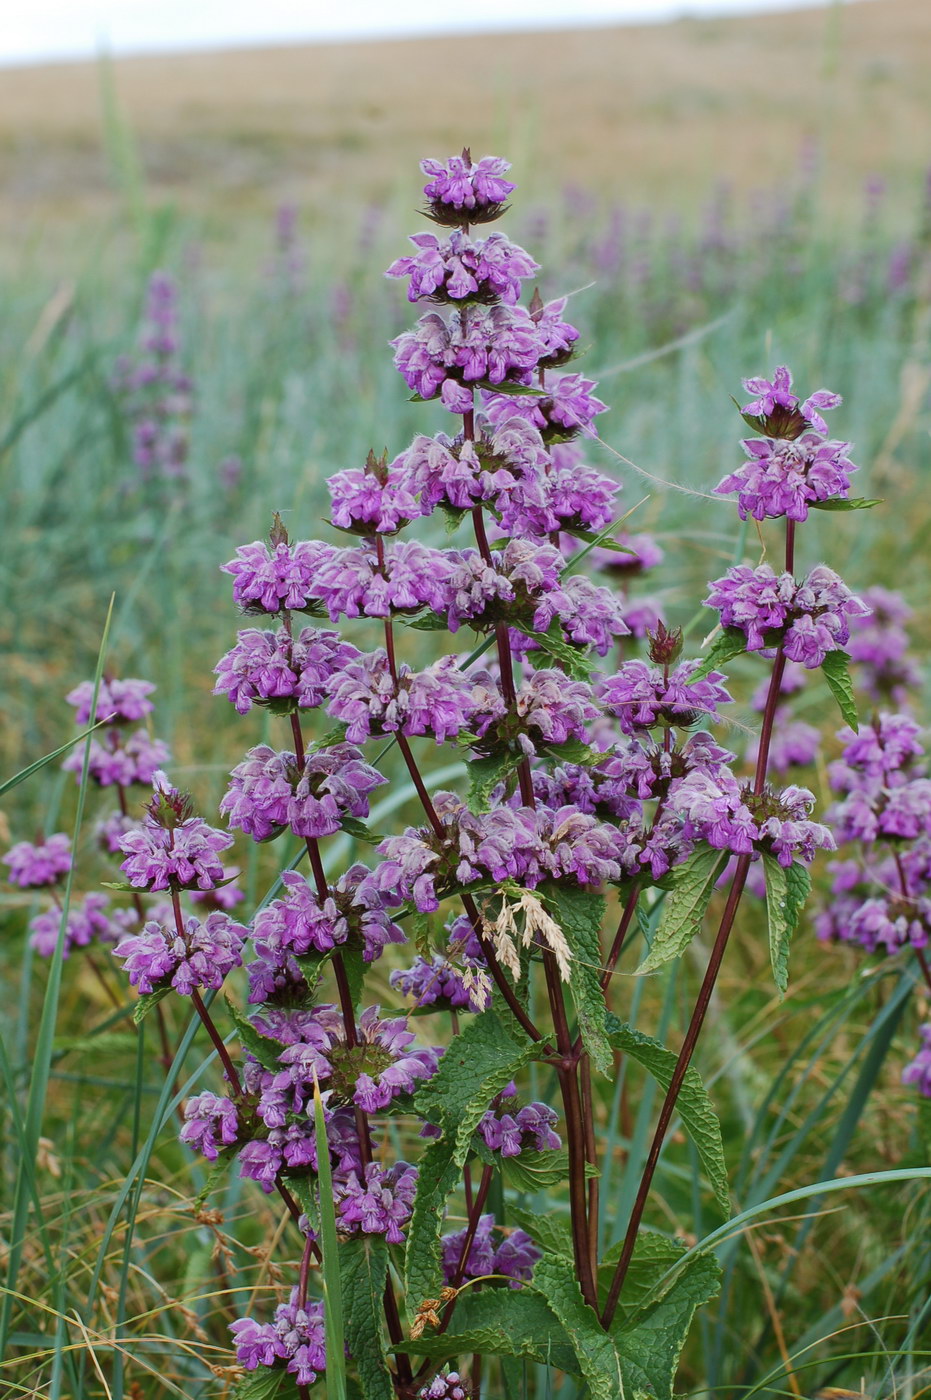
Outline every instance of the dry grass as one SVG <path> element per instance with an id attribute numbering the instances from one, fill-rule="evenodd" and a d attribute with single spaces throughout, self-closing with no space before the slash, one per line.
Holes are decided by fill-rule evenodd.
<path id="1" fill-rule="evenodd" d="M 816 139 L 824 161 L 826 198 L 836 212 L 851 208 L 865 175 L 882 170 L 894 199 L 913 195 L 915 172 L 929 160 L 930 0 L 864 0 L 796 13 L 569 32 L 308 46 L 120 59 L 114 69 L 120 104 L 137 136 L 150 192 L 182 206 L 221 214 L 294 197 L 311 210 L 389 196 L 401 171 L 426 150 L 441 154 L 464 143 L 508 151 L 531 197 L 572 182 L 623 198 L 688 209 L 716 176 L 743 188 L 770 186 L 795 171 L 803 142 Z M 99 72 L 94 64 L 75 63 L 6 71 L 0 89 L 0 175 L 7 192 L 7 217 L 23 225 L 59 212 L 91 212 L 110 196 L 102 128 Z"/>

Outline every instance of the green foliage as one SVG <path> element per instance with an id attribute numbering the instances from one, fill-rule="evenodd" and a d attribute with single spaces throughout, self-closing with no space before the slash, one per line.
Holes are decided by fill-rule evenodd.
<path id="1" fill-rule="evenodd" d="M 280 1068 L 280 1056 L 285 1047 L 281 1042 L 260 1033 L 250 1021 L 243 1016 L 235 1002 L 228 996 L 224 994 L 224 1001 L 229 1015 L 235 1025 L 242 1045 L 266 1070 L 277 1072 Z"/>
<path id="2" fill-rule="evenodd" d="M 344 1355 L 344 1306 L 342 1290 L 341 1250 L 337 1232 L 328 1140 L 322 1099 L 316 1080 L 314 1086 L 314 1123 L 318 1173 L 319 1242 L 322 1258 L 322 1284 L 324 1299 L 325 1342 L 327 1359 L 326 1384 L 328 1400 L 346 1400 L 346 1377 Z"/>
<path id="3" fill-rule="evenodd" d="M 557 1256 L 547 1256 L 538 1263 L 534 1272 L 534 1286 L 544 1294 L 551 1309 L 565 1330 L 577 1357 L 577 1371 L 586 1381 L 592 1400 L 616 1400 L 627 1395 L 624 1369 L 618 1344 L 614 1336 L 604 1331 L 598 1317 L 584 1301 L 571 1262 Z"/>
<path id="4" fill-rule="evenodd" d="M 790 943 L 811 889 L 811 880 L 806 868 L 796 861 L 786 869 L 772 855 L 764 853 L 762 858 L 766 890 L 766 903 L 771 961 L 775 983 L 781 995 L 785 995 L 788 985 L 788 968 Z"/>
<path id="5" fill-rule="evenodd" d="M 544 653 L 573 680 L 590 681 L 594 663 L 590 657 L 590 649 L 576 647 L 565 640 L 562 629 L 558 619 L 554 619 L 545 633 L 533 630 L 530 626 L 515 623 L 515 628 L 533 639 Z"/>
<path id="6" fill-rule="evenodd" d="M 231 1400 L 295 1400 L 298 1394 L 295 1381 L 282 1365 L 270 1367 L 259 1366 L 255 1370 L 247 1372 L 238 1380 L 232 1393 Z"/>
<path id="7" fill-rule="evenodd" d="M 569 1178 L 569 1158 L 565 1148 L 547 1151 L 525 1151 L 512 1158 L 502 1158 L 501 1164 L 506 1180 L 518 1189 L 530 1193 L 555 1186 Z M 597 1169 L 587 1165 L 586 1177 L 598 1176 Z M 536 1230 L 530 1232 L 535 1235 Z"/>
<path id="8" fill-rule="evenodd" d="M 132 1015 L 133 1022 L 138 1026 L 158 1004 L 174 990 L 169 986 L 157 988 L 154 992 L 140 995 L 134 1003 Z"/>
<path id="9" fill-rule="evenodd" d="M 883 503 L 883 498 L 845 498 L 833 497 L 822 501 L 813 501 L 809 503 L 810 508 L 835 513 L 843 513 L 858 510 L 870 509 Z"/>
<path id="10" fill-rule="evenodd" d="M 388 1248 L 383 1236 L 373 1236 L 362 1233 L 340 1243 L 339 1254 L 346 1341 L 355 1363 L 364 1400 L 395 1400 L 395 1392 L 384 1354 L 382 1321 L 383 1300 L 388 1269 Z"/>
<path id="11" fill-rule="evenodd" d="M 712 1255 L 694 1257 L 685 1269 L 653 1299 L 633 1314 L 616 1321 L 611 1333 L 620 1355 L 629 1394 L 654 1400 L 672 1400 L 674 1383 L 680 1357 L 696 1310 L 718 1294 L 722 1270 Z"/>
<path id="12" fill-rule="evenodd" d="M 744 631 L 735 627 L 722 628 L 711 649 L 691 676 L 692 682 L 704 677 L 714 670 L 746 652 L 747 635 Z"/>
<path id="13" fill-rule="evenodd" d="M 480 1352 L 488 1355 L 522 1357 L 576 1375 L 580 1374 L 579 1363 L 567 1330 L 562 1327 L 542 1291 L 526 1286 L 519 1290 L 497 1287 L 475 1293 L 467 1289 L 458 1298 L 450 1328 L 443 1334 L 425 1332 L 418 1340 L 407 1343 L 406 1347 L 412 1354 L 430 1356 L 438 1362 L 466 1353 Z"/>
<path id="14" fill-rule="evenodd" d="M 499 783 L 506 782 L 510 775 L 515 772 L 519 764 L 519 757 L 510 751 L 472 759 L 466 763 L 469 779 L 468 806 L 475 814 L 489 811 L 491 795 Z"/>
<path id="15" fill-rule="evenodd" d="M 672 886 L 666 895 L 662 912 L 650 949 L 636 971 L 639 976 L 655 971 L 681 954 L 699 932 L 717 880 L 726 864 L 727 856 L 702 843 L 684 864 L 675 869 L 672 876 Z"/>
<path id="16" fill-rule="evenodd" d="M 850 656 L 844 651 L 839 649 L 827 653 L 821 665 L 821 670 L 844 720 L 855 732 L 859 732 L 859 719 L 855 697 L 849 671 Z"/>
<path id="17" fill-rule="evenodd" d="M 730 1211 L 728 1177 L 720 1123 L 697 1069 L 691 1064 L 685 1074 L 676 1107 L 684 1125 L 695 1144 L 719 1205 L 726 1215 Z M 643 1033 L 609 1015 L 609 1036 L 612 1046 L 643 1065 L 665 1091 L 671 1082 L 677 1059 L 674 1052 Z"/>
<path id="18" fill-rule="evenodd" d="M 603 959 L 599 934 L 605 913 L 605 901 L 602 895 L 580 888 L 567 889 L 547 882 L 539 891 L 554 918 L 566 936 L 572 952 L 569 984 L 578 1017 L 583 1044 L 595 1067 L 604 1073 L 609 1073 L 613 1058 L 606 1032 L 606 1010 L 604 994 L 601 988 L 601 974 Z"/>

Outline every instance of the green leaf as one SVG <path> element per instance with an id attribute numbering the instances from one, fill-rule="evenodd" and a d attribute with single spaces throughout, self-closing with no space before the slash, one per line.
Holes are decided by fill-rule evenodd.
<path id="1" fill-rule="evenodd" d="M 293 1384 L 293 1378 L 289 1376 L 283 1365 L 270 1367 L 260 1366 L 253 1370 L 245 1373 L 236 1383 L 231 1396 L 231 1400 L 285 1400 L 285 1392 L 281 1389 L 286 1380 L 292 1381 L 291 1394 L 296 1394 Z"/>
<path id="2" fill-rule="evenodd" d="M 730 1210 L 728 1179 L 720 1124 L 697 1069 L 691 1064 L 686 1072 L 676 1107 L 685 1128 L 695 1144 L 719 1205 L 726 1215 Z M 608 1018 L 609 1036 L 612 1045 L 642 1065 L 665 1090 L 669 1088 L 677 1060 L 676 1054 L 662 1044 L 609 1014 Z"/>
<path id="3" fill-rule="evenodd" d="M 527 386 L 505 381 L 496 384 L 489 380 L 479 380 L 474 382 L 472 388 L 485 389 L 498 395 L 515 396 L 526 396 L 545 397 L 548 391 L 532 386 Z"/>
<path id="4" fill-rule="evenodd" d="M 508 1224 L 513 1223 L 526 1231 L 546 1254 L 555 1254 L 563 1257 L 571 1262 L 573 1258 L 573 1244 L 570 1218 L 568 1211 L 562 1212 L 552 1209 L 545 1213 L 541 1213 L 514 1205 L 509 1200 L 507 1208 Z"/>
<path id="5" fill-rule="evenodd" d="M 277 1072 L 281 1067 L 279 1063 L 280 1056 L 285 1047 L 283 1043 L 261 1034 L 242 1014 L 228 995 L 223 996 L 229 1014 L 235 1025 L 241 1042 L 245 1049 L 268 1071 Z"/>
<path id="6" fill-rule="evenodd" d="M 362 1234 L 341 1242 L 339 1250 L 340 1268 L 345 1321 L 346 1341 L 356 1365 L 364 1400 L 396 1400 L 392 1379 L 385 1359 L 381 1321 L 388 1266 L 388 1248 L 384 1237 Z"/>
<path id="7" fill-rule="evenodd" d="M 501 1165 L 505 1177 L 515 1188 L 532 1194 L 569 1180 L 569 1163 L 568 1152 L 564 1149 L 539 1151 L 525 1151 L 514 1157 L 501 1158 Z M 585 1177 L 594 1177 L 601 1174 L 592 1165 L 586 1164 Z"/>
<path id="8" fill-rule="evenodd" d="M 628 1386 L 634 1397 L 648 1397 L 652 1400 L 673 1400 L 673 1387 L 681 1353 L 696 1310 L 716 1295 L 720 1287 L 721 1269 L 713 1255 L 698 1256 L 661 1295 L 631 1316 L 619 1321 L 617 1314 L 611 1334 L 618 1349 Z"/>
<path id="9" fill-rule="evenodd" d="M 340 1263 L 340 1248 L 337 1233 L 328 1140 L 321 1093 L 315 1076 L 314 1085 L 314 1129 L 318 1165 L 319 1239 L 322 1258 L 321 1272 L 325 1306 L 324 1313 L 327 1362 L 326 1383 L 328 1400 L 346 1400 L 346 1384 L 342 1285 Z"/>
<path id="10" fill-rule="evenodd" d="M 844 512 L 858 510 L 869 509 L 883 503 L 883 498 L 832 498 L 822 501 L 809 501 L 809 508 L 832 512 Z"/>
<path id="11" fill-rule="evenodd" d="M 534 1288 L 525 1286 L 519 1290 L 492 1287 L 477 1294 L 468 1289 L 457 1301 L 450 1328 L 443 1334 L 427 1331 L 418 1340 L 405 1343 L 405 1349 L 413 1354 L 430 1356 L 438 1362 L 465 1353 L 522 1357 L 576 1375 L 580 1374 L 579 1362 L 568 1336 L 544 1298 Z"/>
<path id="12" fill-rule="evenodd" d="M 785 995 L 788 984 L 788 966 L 790 942 L 811 889 L 811 880 L 807 869 L 796 861 L 787 870 L 772 855 L 764 853 L 762 857 L 765 878 L 767 915 L 771 961 L 775 983 L 781 995 Z"/>
<path id="13" fill-rule="evenodd" d="M 702 659 L 701 663 L 688 679 L 693 682 L 708 675 L 712 671 L 740 655 L 746 652 L 747 634 L 739 628 L 728 627 L 723 629 L 712 646 L 710 652 Z"/>
<path id="14" fill-rule="evenodd" d="M 360 1004 L 365 978 L 369 965 L 365 962 L 362 947 L 350 947 L 345 945 L 333 955 L 341 959 L 348 983 L 353 1006 L 357 1009 Z"/>
<path id="15" fill-rule="evenodd" d="M 859 719 L 849 669 L 850 656 L 844 650 L 836 650 L 827 653 L 821 665 L 821 670 L 843 718 L 855 733 L 859 733 Z"/>
<path id="16" fill-rule="evenodd" d="M 325 968 L 332 957 L 332 949 L 325 952 L 309 952 L 305 954 L 292 955 L 302 974 L 308 989 L 308 993 L 312 996 L 316 993 Z"/>
<path id="17" fill-rule="evenodd" d="M 625 1279 L 619 1307 L 623 1308 L 625 1317 L 649 1300 L 668 1271 L 687 1252 L 685 1243 L 660 1231 L 641 1225 Z M 607 1300 L 617 1263 L 623 1250 L 624 1241 L 620 1240 L 606 1251 L 599 1267 L 598 1281 L 600 1305 L 603 1307 Z"/>
<path id="18" fill-rule="evenodd" d="M 488 812 L 492 793 L 497 785 L 507 779 L 508 775 L 516 770 L 520 761 L 519 756 L 507 751 L 503 753 L 473 759 L 466 763 L 470 785 L 467 801 L 471 811 L 477 814 Z"/>
<path id="19" fill-rule="evenodd" d="M 372 831 L 364 821 L 354 818 L 344 816 L 341 821 L 340 829 L 355 839 L 375 846 L 385 839 L 384 834 Z"/>
<path id="20" fill-rule="evenodd" d="M 578 1371 L 587 1383 L 591 1400 L 624 1400 L 626 1393 L 621 1357 L 613 1335 L 604 1331 L 596 1314 L 584 1301 L 572 1265 L 559 1256 L 546 1256 L 535 1266 L 533 1284 L 545 1297 L 550 1308 L 562 1325 L 576 1354 Z"/>
<path id="21" fill-rule="evenodd" d="M 136 1025 L 140 1024 L 155 1006 L 171 993 L 173 987 L 167 986 L 139 996 L 133 1008 L 133 1020 Z"/>
<path id="22" fill-rule="evenodd" d="M 453 535 L 456 531 L 464 518 L 469 514 L 468 510 L 456 508 L 442 503 L 440 508 L 445 520 L 445 528 L 447 536 Z"/>
<path id="23" fill-rule="evenodd" d="M 86 729 L 75 737 L 31 764 L 0 784 L 0 797 L 61 756 L 65 754 L 101 727 L 106 724 L 106 720 L 101 720 L 94 725 Z"/>
<path id="24" fill-rule="evenodd" d="M 530 638 L 568 674 L 572 679 L 584 681 L 590 680 L 593 664 L 590 658 L 588 648 L 579 648 L 566 641 L 558 619 L 554 619 L 546 633 L 537 632 L 531 627 L 515 622 L 513 626 Z"/>
<path id="25" fill-rule="evenodd" d="M 195 1198 L 193 1203 L 195 1210 L 200 1210 L 213 1192 L 223 1181 L 231 1163 L 240 1151 L 238 1146 L 221 1148 L 207 1175 L 205 1182 Z"/>
<path id="26" fill-rule="evenodd" d="M 101 887 L 113 891 L 123 893 L 137 891 L 138 888 L 128 881 L 100 881 Z"/>
<path id="27" fill-rule="evenodd" d="M 675 869 L 672 879 L 672 886 L 666 895 L 662 912 L 652 944 L 646 957 L 636 970 L 636 975 L 643 975 L 654 971 L 681 954 L 699 932 L 716 883 L 727 862 L 727 855 L 702 843 L 685 863 Z"/>
<path id="28" fill-rule="evenodd" d="M 461 1169 L 469 1153 L 474 1130 L 496 1094 L 508 1084 L 518 1069 L 538 1051 L 528 1037 L 512 1035 L 493 1009 L 476 1016 L 447 1049 L 436 1073 L 418 1092 L 415 1099 L 416 1112 L 443 1131 L 443 1139 L 431 1143 L 422 1158 L 412 1214 L 408 1229 L 405 1269 L 409 1311 L 413 1312 L 426 1297 L 437 1297 L 442 1284 L 439 1241 L 446 1200 L 458 1182 Z"/>
<path id="29" fill-rule="evenodd" d="M 599 934 L 605 911 L 605 898 L 599 894 L 579 888 L 569 889 L 547 883 L 538 891 L 565 935 L 572 952 L 569 983 L 578 1018 L 583 1044 L 595 1067 L 604 1073 L 608 1073 L 613 1063 L 613 1056 L 606 1032 L 606 1004 L 600 981 L 603 959 Z"/>
<path id="30" fill-rule="evenodd" d="M 448 631 L 448 619 L 446 615 L 433 612 L 428 612 L 412 617 L 399 616 L 396 620 L 413 629 L 427 631 Z"/>

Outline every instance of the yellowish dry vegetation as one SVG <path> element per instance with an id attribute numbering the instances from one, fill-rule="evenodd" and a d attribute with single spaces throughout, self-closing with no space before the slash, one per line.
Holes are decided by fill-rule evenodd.
<path id="1" fill-rule="evenodd" d="M 568 32 L 289 47 L 121 59 L 113 67 L 119 103 L 138 141 L 148 187 L 186 207 L 230 209 L 292 197 L 311 209 L 384 196 L 396 185 L 397 174 L 426 150 L 442 155 L 468 139 L 475 148 L 506 150 L 519 170 L 525 194 L 549 194 L 567 180 L 617 196 L 687 208 L 715 177 L 729 178 L 739 188 L 770 186 L 793 173 L 805 139 L 816 139 L 825 164 L 825 196 L 836 211 L 851 207 L 866 174 L 882 170 L 893 196 L 914 190 L 914 177 L 931 154 L 931 0 L 864 0 L 795 13 Z M 93 209 L 109 191 L 98 66 L 76 63 L 7 70 L 0 84 L 0 176 L 7 191 L 7 217 L 20 220 Z"/>

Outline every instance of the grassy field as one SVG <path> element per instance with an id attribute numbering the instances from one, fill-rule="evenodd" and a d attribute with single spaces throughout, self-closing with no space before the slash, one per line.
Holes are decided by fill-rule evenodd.
<path id="1" fill-rule="evenodd" d="M 542 263 L 545 296 L 568 290 L 587 350 L 580 365 L 612 407 L 591 460 L 624 483 L 623 503 L 667 551 L 655 585 L 668 619 L 700 643 L 702 585 L 736 558 L 759 559 L 760 541 L 710 489 L 737 461 L 739 379 L 788 361 L 800 382 L 843 392 L 833 431 L 856 442 L 857 494 L 885 498 L 870 514 L 825 515 L 803 535 L 801 566 L 826 559 L 856 588 L 879 581 L 911 602 L 916 655 L 927 657 L 931 446 L 931 210 L 926 182 L 931 9 L 923 0 L 868 0 L 823 11 L 644 28 L 164 57 L 6 72 L 0 85 L 0 176 L 5 184 L 0 404 L 1 585 L 0 781 L 72 736 L 65 692 L 93 672 L 111 594 L 110 665 L 158 682 L 155 727 L 173 746 L 172 772 L 212 814 L 232 764 L 270 728 L 210 696 L 214 661 L 232 644 L 238 621 L 219 565 L 281 512 L 295 536 L 316 535 L 327 510 L 324 476 L 446 425 L 440 409 L 409 403 L 386 342 L 414 319 L 400 287 L 381 274 L 418 226 L 418 156 L 471 145 L 508 154 L 519 183 L 507 227 Z M 64 965 L 57 1019 L 45 964 L 26 947 L 27 901 L 0 893 L 4 1101 L 0 1105 L 0 1266 L 10 1330 L 0 1393 L 44 1400 L 211 1400 L 231 1393 L 227 1321 L 285 1282 L 277 1216 L 251 1184 L 232 1179 L 201 1209 L 202 1171 L 176 1143 L 169 1096 L 151 1041 L 130 1031 L 122 978 L 75 957 Z M 772 993 L 760 918 L 749 915 L 728 957 L 700 1066 L 723 1110 L 736 1211 L 819 1180 L 928 1161 L 929 1124 L 898 1077 L 927 1009 L 902 966 L 870 964 L 799 935 L 787 1001 Z M 927 1388 L 928 1197 L 910 1185 L 787 1206 L 725 1251 L 726 1292 L 692 1336 L 678 1390 L 699 1394 L 811 1396 L 822 1385 L 917 1397 Z M 188 452 L 183 476 L 145 475 L 133 461 L 131 410 L 114 382 L 120 355 L 138 355 L 147 282 L 159 267 L 178 285 L 180 367 L 192 382 L 191 407 L 177 418 Z M 655 1102 L 637 1079 L 598 1112 L 618 1143 L 608 1203 L 623 1218 Z M 13 840 L 72 826 L 74 781 L 50 765 L 0 801 Z M 618 1009 L 677 1037 L 705 950 L 677 973 L 619 989 Z M 689 1148 L 677 1137 L 658 1182 L 654 1222 L 702 1236 L 718 1221 L 691 1189 Z M 250 896 L 261 897 L 282 862 L 280 850 L 239 845 Z M 101 803 L 92 797 L 80 841 L 82 890 L 108 876 L 87 831 Z M 179 1087 L 218 1081 L 199 1038 L 179 1073 Z M 837 719 L 813 687 L 802 712 L 833 735 Z M 738 727 L 751 725 L 751 669 L 741 662 Z M 176 1008 L 167 1026 L 174 1045 L 187 1031 Z M 827 797 L 822 769 L 804 778 Z M 391 998 L 380 963 L 372 981 Z"/>

